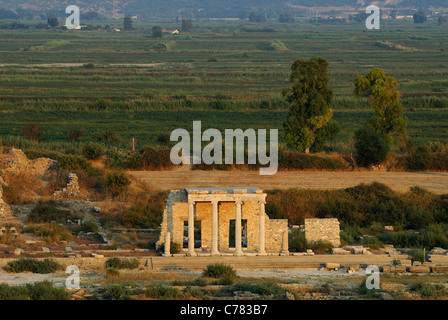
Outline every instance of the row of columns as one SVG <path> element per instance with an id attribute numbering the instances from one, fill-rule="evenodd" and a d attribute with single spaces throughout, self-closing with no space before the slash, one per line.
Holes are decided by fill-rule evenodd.
<path id="1" fill-rule="evenodd" d="M 235 250 L 234 255 L 243 255 L 241 236 L 242 222 L 242 200 L 235 200 Z M 218 244 L 219 239 L 218 238 L 218 207 L 219 201 L 214 200 L 211 202 L 212 206 L 212 224 L 211 255 L 219 255 Z M 188 254 L 190 256 L 195 256 L 197 255 L 194 249 L 194 215 L 195 201 L 188 201 Z M 265 201 L 259 201 L 259 246 L 258 255 L 266 255 L 265 236 Z"/>

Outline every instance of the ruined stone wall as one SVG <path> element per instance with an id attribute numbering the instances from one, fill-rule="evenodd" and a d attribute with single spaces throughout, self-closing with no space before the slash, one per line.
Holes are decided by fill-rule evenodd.
<path id="1" fill-rule="evenodd" d="M 54 160 L 46 158 L 41 158 L 33 160 L 29 160 L 26 156 L 21 150 L 12 148 L 5 153 L 0 156 L 0 174 L 13 173 L 24 171 L 31 175 L 35 175 L 41 178 L 46 176 L 53 170 L 57 169 L 58 162 Z"/>
<path id="2" fill-rule="evenodd" d="M 340 225 L 338 219 L 334 218 L 327 218 L 325 219 L 305 219 L 305 237 L 308 242 L 327 241 L 331 243 L 335 247 L 340 247 Z"/>
<path id="3" fill-rule="evenodd" d="M 172 191 L 166 201 L 166 206 L 163 215 L 163 219 L 160 238 L 156 245 L 159 246 L 163 244 L 165 240 L 165 232 L 171 232 L 171 241 L 183 245 L 183 235 L 187 227 L 185 223 L 188 219 L 188 209 L 187 196 L 185 190 L 180 191 Z M 259 204 L 255 201 L 244 201 L 242 207 L 242 220 L 247 220 L 247 247 L 243 247 L 243 251 L 257 251 L 259 248 Z M 218 250 L 223 251 L 233 251 L 235 247 L 229 247 L 230 220 L 235 220 L 235 202 L 220 202 L 218 208 Z M 210 202 L 197 202 L 195 210 L 195 221 L 200 221 L 201 227 L 201 246 L 204 251 L 211 251 L 212 205 Z M 266 214 L 266 248 L 267 252 L 280 252 L 282 248 L 282 235 L 283 231 L 287 230 L 287 220 L 270 220 Z"/>
<path id="4" fill-rule="evenodd" d="M 278 252 L 282 251 L 283 241 L 283 233 L 288 231 L 288 219 L 270 219 L 266 216 L 266 252 Z"/>
<path id="5" fill-rule="evenodd" d="M 79 188 L 78 176 L 74 173 L 70 173 L 68 176 L 68 182 L 67 187 L 53 193 L 53 199 L 56 200 L 82 200 L 84 197 Z"/>
<path id="6" fill-rule="evenodd" d="M 12 212 L 9 206 L 4 202 L 2 196 L 3 198 L 3 189 L 1 183 L 0 185 L 0 217 L 3 216 L 8 216 L 12 215 Z"/>

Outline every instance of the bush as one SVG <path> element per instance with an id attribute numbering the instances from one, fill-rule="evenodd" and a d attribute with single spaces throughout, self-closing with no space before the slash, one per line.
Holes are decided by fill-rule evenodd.
<path id="1" fill-rule="evenodd" d="M 425 262 L 425 258 L 424 251 L 423 249 L 419 249 L 415 248 L 416 249 L 412 249 L 410 255 L 413 262 L 416 261 L 420 261 L 418 262 L 424 263 Z"/>
<path id="2" fill-rule="evenodd" d="M 231 278 L 236 278 L 237 274 L 236 272 L 231 266 L 220 263 L 216 263 L 218 264 L 209 264 L 203 272 L 203 276 L 218 279 L 226 277 L 228 278 L 233 277 Z"/>
<path id="3" fill-rule="evenodd" d="M 362 166 L 366 167 L 373 164 L 379 164 L 385 161 L 388 154 L 390 150 L 390 141 L 387 135 L 377 132 L 373 129 L 369 127 L 364 127 L 355 132 L 355 159 L 358 166 Z"/>
<path id="4" fill-rule="evenodd" d="M 28 216 L 28 222 L 38 223 L 55 221 L 59 222 L 64 221 L 71 216 L 70 211 L 66 210 L 60 210 L 52 206 L 39 204 L 34 208 Z"/>
<path id="5" fill-rule="evenodd" d="M 122 285 L 110 285 L 108 288 L 107 286 L 105 296 L 107 299 L 116 300 L 126 300 L 130 299 L 129 295 L 130 293 L 129 291 L 125 289 Z"/>
<path id="6" fill-rule="evenodd" d="M 22 134 L 24 134 L 25 138 L 32 141 L 38 141 L 41 136 L 40 127 L 35 123 L 29 123 L 29 124 L 21 129 Z"/>
<path id="7" fill-rule="evenodd" d="M 170 243 L 170 254 L 176 254 L 181 252 L 182 248 L 180 244 L 172 241 Z M 164 242 L 162 245 L 157 248 L 157 252 L 161 254 L 163 254 L 165 251 L 165 247 Z"/>
<path id="8" fill-rule="evenodd" d="M 298 230 L 293 230 L 289 235 L 288 242 L 289 250 L 292 252 L 306 252 L 306 251 L 308 247 L 304 232 L 302 232 Z"/>
<path id="9" fill-rule="evenodd" d="M 14 286 L 10 286 L 6 284 L 0 284 L 0 300 L 68 300 L 71 298 L 71 294 L 62 288 L 58 288 L 54 287 L 53 283 L 48 281 L 38 282 L 39 283 L 28 284 L 23 287 Z"/>
<path id="10" fill-rule="evenodd" d="M 178 289 L 172 287 L 157 283 L 152 283 L 147 286 L 146 291 L 145 293 L 147 297 L 162 300 L 166 300 L 178 298 L 180 295 L 180 293 Z"/>
<path id="11" fill-rule="evenodd" d="M 117 194 L 124 191 L 131 183 L 131 182 L 124 172 L 115 172 L 107 174 L 106 179 L 106 186 L 109 192 L 113 194 Z"/>
<path id="12" fill-rule="evenodd" d="M 43 274 L 53 273 L 59 269 L 61 265 L 55 261 L 50 259 L 46 259 L 42 261 L 30 258 L 22 258 L 24 259 L 19 259 L 9 262 L 4 268 L 5 271 L 13 273 L 30 272 L 34 273 Z"/>
<path id="13" fill-rule="evenodd" d="M 65 228 L 55 223 L 49 223 L 51 224 L 46 224 L 35 226 L 31 226 L 24 229 L 24 232 L 29 232 L 41 237 L 45 238 L 47 243 L 54 243 L 52 242 L 58 243 L 62 241 L 70 241 L 73 239 L 73 235 Z"/>
<path id="14" fill-rule="evenodd" d="M 115 258 L 109 258 L 105 263 L 105 267 L 119 270 L 120 269 L 134 269 L 138 268 L 139 264 L 138 260 L 134 258 L 132 259 L 124 259 L 113 257 Z"/>
<path id="15" fill-rule="evenodd" d="M 92 160 L 96 160 L 98 159 L 104 154 L 105 150 L 104 146 L 91 142 L 82 147 L 81 151 L 82 153 L 87 159 Z"/>
<path id="16" fill-rule="evenodd" d="M 417 281 L 410 284 L 410 288 L 411 290 L 420 292 L 422 296 L 427 297 L 435 298 L 447 295 L 446 289 L 444 285 L 439 284 L 435 285 L 421 281 Z"/>
<path id="17" fill-rule="evenodd" d="M 241 291 L 243 292 L 247 291 L 255 294 L 262 295 L 275 295 L 284 294 L 287 290 L 275 283 L 271 282 L 264 282 L 259 284 L 243 283 L 238 283 L 233 285 L 231 289 L 231 292 Z"/>

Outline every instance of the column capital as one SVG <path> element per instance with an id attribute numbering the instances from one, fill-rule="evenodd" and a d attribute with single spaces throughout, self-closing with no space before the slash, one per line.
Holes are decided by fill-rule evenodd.
<path id="1" fill-rule="evenodd" d="M 242 205 L 243 203 L 243 201 L 239 199 L 237 199 L 236 201 L 235 199 L 235 204 L 238 205 Z"/>
<path id="2" fill-rule="evenodd" d="M 211 200 L 210 202 L 213 204 L 218 204 L 219 202 L 219 200 Z"/>
<path id="3" fill-rule="evenodd" d="M 188 204 L 191 205 L 195 205 L 196 202 L 192 200 L 188 200 Z"/>
<path id="4" fill-rule="evenodd" d="M 266 201 L 264 200 L 259 200 L 258 203 L 261 204 L 266 204 Z"/>

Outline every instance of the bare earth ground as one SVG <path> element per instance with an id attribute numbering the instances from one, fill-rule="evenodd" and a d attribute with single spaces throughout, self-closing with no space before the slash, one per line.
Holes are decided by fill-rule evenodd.
<path id="1" fill-rule="evenodd" d="M 380 182 L 387 185 L 397 192 L 407 192 L 410 187 L 419 186 L 437 194 L 448 193 L 448 172 L 383 172 L 379 171 L 349 172 L 295 171 L 281 171 L 271 176 L 261 176 L 258 171 L 239 170 L 229 171 L 192 171 L 185 167 L 170 171 L 131 171 L 129 174 L 154 189 L 159 190 L 181 189 L 187 187 L 257 187 L 264 190 L 294 188 L 317 189 L 338 189 L 352 187 L 364 183 Z"/>

